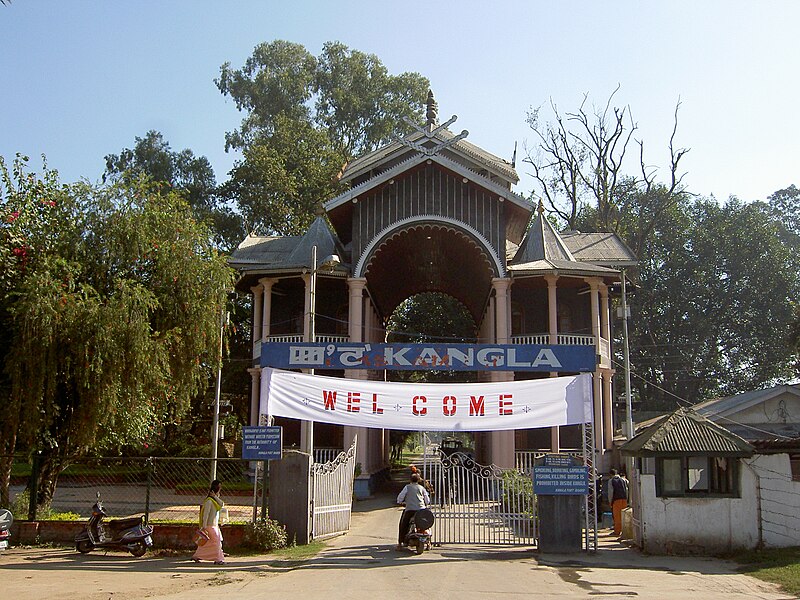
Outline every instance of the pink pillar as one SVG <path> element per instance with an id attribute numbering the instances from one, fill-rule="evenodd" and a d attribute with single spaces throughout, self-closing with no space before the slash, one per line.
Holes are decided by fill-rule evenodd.
<path id="1" fill-rule="evenodd" d="M 556 283 L 559 277 L 558 275 L 552 274 L 544 277 L 548 287 L 548 316 L 550 344 L 554 345 L 558 344 L 557 295 L 557 287 Z M 556 453 L 560 452 L 560 429 L 557 425 L 550 428 L 551 446 L 551 452 Z M 551 372 L 549 377 L 556 377 L 559 375 L 555 372 Z"/>
<path id="2" fill-rule="evenodd" d="M 364 305 L 364 293 L 367 282 L 365 278 L 351 278 L 347 280 L 349 291 L 349 337 L 351 342 L 363 342 Z M 370 442 L 367 428 L 345 426 L 343 432 L 345 449 L 349 448 L 353 439 L 357 434 L 358 438 L 356 453 L 356 462 L 361 464 L 362 476 L 370 475 L 368 460 L 368 449 Z M 353 379 L 366 379 L 367 374 L 365 370 L 355 369 L 345 371 L 345 377 Z"/>
<path id="3" fill-rule="evenodd" d="M 602 377 L 600 369 L 598 365 L 594 373 L 593 380 L 593 398 L 594 418 L 595 446 L 596 450 L 602 452 L 604 448 L 603 392 Z M 595 340 L 596 354 L 599 354 L 600 348 L 600 321 L 599 298 L 599 289 L 602 282 L 599 278 L 586 278 L 586 282 L 590 285 L 590 294 L 592 334 Z"/>
<path id="4" fill-rule="evenodd" d="M 249 368 L 248 371 L 251 376 L 251 396 L 249 425 L 259 425 L 260 394 L 260 380 L 261 368 Z"/>
<path id="5" fill-rule="evenodd" d="M 266 341 L 270 334 L 271 312 L 271 300 L 272 288 L 275 282 L 275 279 L 264 278 L 259 280 L 262 286 L 263 290 L 261 322 L 261 339 Z"/>
<path id="6" fill-rule="evenodd" d="M 493 278 L 492 283 L 495 294 L 495 343 L 502 344 L 508 344 L 511 336 L 509 314 L 510 316 L 510 300 L 509 289 L 512 281 L 507 278 Z M 515 439 L 514 430 L 491 431 L 491 462 L 502 468 L 514 468 Z M 494 371 L 490 373 L 491 381 L 513 381 L 513 371 Z"/>
<path id="7" fill-rule="evenodd" d="M 253 319 L 252 340 L 254 348 L 262 340 L 262 312 L 263 290 L 261 284 L 250 288 L 253 296 Z"/>
<path id="8" fill-rule="evenodd" d="M 612 374 L 611 370 L 603 370 L 602 374 L 603 382 L 603 396 L 604 432 L 605 448 L 610 450 L 613 446 L 614 431 L 613 420 L 612 389 L 611 390 Z"/>

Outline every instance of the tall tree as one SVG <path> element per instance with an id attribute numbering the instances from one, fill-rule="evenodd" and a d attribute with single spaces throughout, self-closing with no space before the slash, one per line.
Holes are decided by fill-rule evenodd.
<path id="1" fill-rule="evenodd" d="M 630 106 L 614 106 L 616 89 L 602 107 L 589 107 L 590 100 L 587 94 L 576 111 L 562 114 L 555 104 L 551 102 L 554 121 L 542 121 L 539 107 L 528 114 L 528 123 L 536 139 L 534 146 L 527 149 L 525 161 L 533 170 L 533 175 L 538 184 L 538 192 L 552 211 L 572 229 L 576 229 L 582 224 L 595 230 L 615 232 L 627 240 L 636 254 L 640 253 L 647 238 L 663 214 L 688 197 L 683 185 L 679 162 L 689 150 L 675 147 L 679 102 L 675 110 L 673 131 L 668 143 L 670 154 L 669 178 L 666 184 L 656 181 L 657 171 L 645 163 L 644 142 L 633 138 L 638 126 L 632 119 Z M 632 140 L 638 147 L 638 162 L 632 163 L 630 148 Z"/>
<path id="2" fill-rule="evenodd" d="M 800 259 L 778 238 L 779 226 L 764 203 L 744 204 L 733 198 L 721 207 L 715 200 L 699 199 L 683 210 L 675 209 L 659 221 L 640 258 L 640 281 L 632 303 L 632 324 L 631 361 L 640 379 L 635 378 L 633 383 L 647 408 L 667 409 L 675 405 L 675 396 L 695 402 L 711 397 L 750 390 L 791 375 L 791 353 L 787 333 L 793 319 L 792 300 L 800 295 Z"/>
<path id="3" fill-rule="evenodd" d="M 229 63 L 223 64 L 216 84 L 223 94 L 232 98 L 238 109 L 247 113 L 238 129 L 226 134 L 226 147 L 242 150 L 243 158 L 236 162 L 229 181 L 223 187 L 226 196 L 237 202 L 249 230 L 259 229 L 270 234 L 300 234 L 313 219 L 316 205 L 339 192 L 337 177 L 346 162 L 391 140 L 393 134 L 411 131 L 403 117 L 421 120 L 429 82 L 417 73 L 390 74 L 377 56 L 353 50 L 338 42 L 326 42 L 319 57 L 315 57 L 299 44 L 279 40 L 257 46 L 242 68 L 234 70 Z"/>
<path id="4" fill-rule="evenodd" d="M 156 185 L 165 185 L 183 195 L 198 220 L 208 222 L 213 233 L 215 242 L 220 248 L 229 249 L 238 244 L 244 234 L 239 218 L 225 204 L 218 191 L 215 175 L 207 157 L 197 156 L 189 149 L 174 152 L 159 131 L 151 130 L 142 137 L 136 137 L 134 147 L 124 149 L 118 154 L 110 154 L 105 157 L 106 169 L 102 179 L 114 181 L 135 179 L 145 175 Z"/>
<path id="5" fill-rule="evenodd" d="M 17 159 L 10 172 L 0 161 L 0 212 L 2 219 L 0 258 L 10 270 L 3 276 L 0 316 L 7 327 L 8 343 L 2 350 L 8 384 L 7 410 L 1 416 L 4 451 L 17 447 L 42 451 L 42 464 L 38 503 L 43 506 L 51 500 L 59 471 L 90 449 L 114 447 L 152 435 L 164 422 L 181 417 L 192 397 L 208 387 L 209 376 L 218 362 L 219 314 L 233 276 L 224 259 L 209 244 L 209 231 L 196 221 L 181 195 L 135 181 L 121 181 L 97 187 L 86 184 L 60 185 L 54 172 L 46 169 L 41 179 L 26 170 L 24 158 Z M 7 492 L 9 465 L 3 464 L 2 489 Z"/>

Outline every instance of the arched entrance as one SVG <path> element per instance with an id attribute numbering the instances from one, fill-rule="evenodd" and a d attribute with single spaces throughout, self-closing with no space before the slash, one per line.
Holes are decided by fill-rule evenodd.
<path id="1" fill-rule="evenodd" d="M 374 302 L 379 313 L 387 319 L 403 301 L 420 293 L 437 292 L 453 297 L 464 305 L 479 328 L 492 286 L 492 279 L 499 276 L 501 268 L 495 252 L 481 236 L 466 225 L 451 219 L 429 217 L 402 221 L 378 235 L 368 247 L 362 259 L 357 266 L 355 275 L 366 278 Z"/>

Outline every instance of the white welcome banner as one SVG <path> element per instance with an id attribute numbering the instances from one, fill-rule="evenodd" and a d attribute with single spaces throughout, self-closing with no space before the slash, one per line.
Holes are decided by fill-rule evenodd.
<path id="1" fill-rule="evenodd" d="M 428 431 L 495 431 L 580 424 L 592 421 L 592 374 L 521 381 L 474 383 L 397 383 L 337 378 L 305 374 L 264 367 L 261 379 L 260 414 L 357 427 Z"/>

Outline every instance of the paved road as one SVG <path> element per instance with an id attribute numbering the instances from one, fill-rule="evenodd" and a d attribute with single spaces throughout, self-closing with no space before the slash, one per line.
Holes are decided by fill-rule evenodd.
<path id="1" fill-rule="evenodd" d="M 601 535 L 601 549 L 593 554 L 541 555 L 528 548 L 444 546 L 417 556 L 408 551 L 396 552 L 394 546 L 399 509 L 389 507 L 392 498 L 384 496 L 357 505 L 350 534 L 332 540 L 329 547 L 315 558 L 304 562 L 278 561 L 269 556 L 230 557 L 225 567 L 192 563 L 186 554 L 169 554 L 136 559 L 121 553 L 79 555 L 72 549 L 15 549 L 0 555 L 0 580 L 5 594 L 15 600 L 73 600 L 77 598 L 132 600 L 144 597 L 155 600 L 195 600 L 209 593 L 230 600 L 277 598 L 284 600 L 328 600 L 335 598 L 374 600 L 405 598 L 411 589 L 435 600 L 470 600 L 530 598 L 623 598 L 716 600 L 783 600 L 791 597 L 778 591 L 776 587 L 735 572 L 735 564 L 704 558 L 646 557 Z"/>
<path id="2" fill-rule="evenodd" d="M 791 598 L 773 586 L 735 572 L 735 565 L 723 561 L 701 558 L 647 557 L 604 536 L 601 549 L 593 554 L 541 556 L 529 549 L 457 546 L 435 548 L 421 556 L 394 550 L 394 539 L 399 512 L 397 508 L 376 508 L 390 503 L 388 496 L 359 504 L 360 511 L 354 514 L 351 534 L 333 540 L 330 548 L 306 563 L 289 569 L 277 577 L 253 578 L 224 586 L 225 600 L 278 597 L 284 600 L 328 600 L 339 597 L 355 600 L 396 599 L 407 595 L 405 590 L 418 589 L 428 598 L 470 600 L 529 598 L 563 598 L 630 597 L 673 600 L 678 598 L 772 600 Z M 196 599 L 196 590 L 154 597 L 165 600 Z M 234 559 L 229 568 L 236 568 Z"/>

